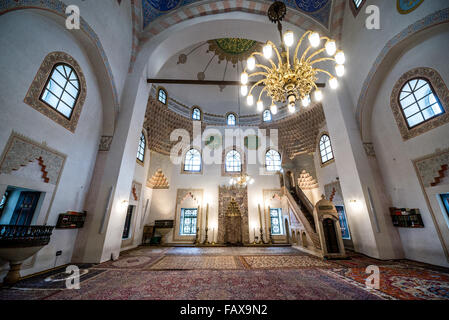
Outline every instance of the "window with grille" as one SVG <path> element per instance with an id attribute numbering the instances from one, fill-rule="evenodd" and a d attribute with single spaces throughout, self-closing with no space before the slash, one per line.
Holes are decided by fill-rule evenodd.
<path id="1" fill-rule="evenodd" d="M 274 235 L 279 235 L 283 234 L 282 221 L 282 210 L 279 208 L 274 208 L 276 209 L 270 208 L 271 229 L 271 234 Z"/>
<path id="2" fill-rule="evenodd" d="M 180 231 L 180 235 L 196 235 L 197 221 L 197 214 L 198 209 L 188 209 L 182 208 L 181 211 Z"/>
<path id="3" fill-rule="evenodd" d="M 281 156 L 278 151 L 273 150 L 269 150 L 266 154 L 265 162 L 267 171 L 274 172 L 280 171 L 281 169 Z"/>
<path id="4" fill-rule="evenodd" d="M 236 124 L 236 116 L 233 114 L 229 114 L 227 118 L 227 125 L 231 126 L 235 126 Z"/>
<path id="5" fill-rule="evenodd" d="M 65 117 L 65 118 L 70 119 L 80 92 L 80 85 L 78 76 L 71 66 L 64 64 L 56 64 L 53 69 L 45 87 L 41 95 L 40 99 L 49 106 L 57 111 Z"/>
<path id="6" fill-rule="evenodd" d="M 184 171 L 191 172 L 201 172 L 202 162 L 201 155 L 199 151 L 195 149 L 190 149 L 186 154 L 184 161 Z"/>
<path id="7" fill-rule="evenodd" d="M 241 157 L 240 153 L 235 150 L 231 150 L 233 151 L 230 151 L 226 154 L 225 165 L 226 172 L 241 172 L 242 170 L 242 166 Z"/>
<path id="8" fill-rule="evenodd" d="M 194 108 L 192 112 L 192 119 L 195 120 L 199 120 L 197 121 L 201 120 L 201 110 L 197 108 Z"/>
<path id="9" fill-rule="evenodd" d="M 402 87 L 399 98 L 399 102 L 404 116 L 410 129 L 420 124 L 438 116 L 444 113 L 444 110 L 440 103 L 439 99 L 432 87 L 429 81 L 423 78 L 417 78 L 410 80 Z"/>
<path id="10" fill-rule="evenodd" d="M 323 164 L 334 159 L 334 157 L 330 139 L 328 135 L 324 134 L 320 139 L 320 150 L 321 160 L 322 164 Z"/>
<path id="11" fill-rule="evenodd" d="M 265 110 L 263 114 L 263 121 L 266 122 L 270 122 L 272 119 L 272 115 L 270 111 L 271 110 Z"/>
<path id="12" fill-rule="evenodd" d="M 164 104 L 168 103 L 167 102 L 167 92 L 163 89 L 159 89 L 158 94 L 158 98 L 159 102 L 163 103 Z"/>
<path id="13" fill-rule="evenodd" d="M 137 154 L 137 158 L 139 161 L 144 162 L 145 153 L 146 145 L 146 141 L 144 133 L 142 131 L 141 135 L 138 150 Z"/>

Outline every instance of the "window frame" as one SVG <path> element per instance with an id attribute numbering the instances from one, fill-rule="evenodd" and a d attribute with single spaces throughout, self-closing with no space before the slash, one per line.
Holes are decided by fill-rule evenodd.
<path id="1" fill-rule="evenodd" d="M 427 67 L 418 67 L 405 72 L 396 82 L 392 89 L 390 99 L 390 107 L 397 124 L 399 132 L 404 142 L 434 129 L 449 123 L 449 91 L 442 77 L 435 69 Z M 409 126 L 400 103 L 400 94 L 405 84 L 410 80 L 416 79 L 417 78 L 422 78 L 428 82 L 434 93 L 435 98 L 439 100 L 440 106 L 444 112 L 435 117 L 430 118 L 411 128 Z"/>
<path id="2" fill-rule="evenodd" d="M 234 149 L 227 151 L 225 154 L 225 172 L 229 174 L 241 174 L 243 171 L 243 167 L 242 156 L 240 152 L 235 149 Z M 236 153 L 239 157 L 239 164 L 240 170 L 238 171 L 232 171 L 228 170 L 228 155 L 233 152 Z M 231 166 L 234 167 L 236 166 Z M 234 161 L 233 162 L 234 164 Z"/>
<path id="3" fill-rule="evenodd" d="M 270 231 L 273 236 L 280 236 L 285 235 L 283 224 L 284 223 L 283 221 L 282 208 L 270 208 L 270 213 L 269 211 L 270 217 Z M 277 218 L 279 221 L 279 233 L 274 233 L 273 230 L 273 218 Z M 275 211 L 277 212 L 277 216 L 275 217 L 273 217 L 272 212 Z"/>
<path id="4" fill-rule="evenodd" d="M 354 17 L 358 17 L 357 16 L 366 2 L 366 0 L 360 0 L 362 1 L 359 7 L 356 7 L 354 0 L 349 0 L 349 5 L 354 16 Z"/>
<path id="5" fill-rule="evenodd" d="M 179 231 L 178 229 L 179 236 L 183 237 L 187 237 L 196 236 L 199 219 L 198 212 L 198 208 L 181 208 L 180 216 Z M 192 233 L 192 227 L 194 226 L 194 233 L 185 234 L 183 231 L 184 227 L 184 222 L 185 218 L 184 213 L 186 210 L 194 211 L 196 212 L 195 219 L 196 221 L 194 225 L 192 225 L 192 223 L 190 229 Z"/>
<path id="6" fill-rule="evenodd" d="M 202 174 L 203 171 L 202 154 L 200 150 L 193 148 L 191 148 L 184 154 L 182 163 L 181 164 L 181 172 L 187 174 Z M 199 154 L 200 160 L 200 168 L 198 171 L 192 170 L 186 170 L 186 164 L 187 166 L 186 158 L 190 151 L 195 151 Z"/>
<path id="7" fill-rule="evenodd" d="M 226 125 L 229 126 L 236 126 L 237 124 L 237 117 L 234 113 L 230 113 L 226 115 Z M 229 123 L 229 118 L 232 116 L 234 119 L 234 123 L 232 124 Z"/>
<path id="8" fill-rule="evenodd" d="M 71 132 L 75 133 L 86 97 L 87 90 L 86 81 L 82 70 L 76 59 L 64 52 L 56 51 L 48 54 L 42 62 L 29 88 L 23 101 L 37 111 Z M 59 111 L 41 99 L 55 68 L 61 64 L 68 65 L 75 73 L 78 78 L 79 91 L 71 112 L 70 118 L 68 118 Z"/>
<path id="9" fill-rule="evenodd" d="M 198 106 L 194 106 L 193 108 L 192 106 L 191 119 L 194 121 L 202 121 L 202 111 Z M 195 114 L 195 111 L 198 110 L 199 114 L 199 119 L 194 118 Z"/>
<path id="10" fill-rule="evenodd" d="M 416 77 L 408 79 L 403 85 L 399 91 L 398 100 L 398 104 L 400 108 L 402 115 L 409 130 L 413 129 L 435 119 L 436 118 L 445 114 L 446 112 L 435 90 L 432 85 L 430 80 L 421 76 Z M 412 80 L 422 80 L 426 82 L 435 98 L 436 102 L 439 106 L 442 112 L 431 117 L 425 120 L 423 112 L 420 107 L 418 102 L 426 98 L 417 99 L 415 95 L 416 90 L 412 89 L 411 94 L 414 98 L 415 101 L 411 104 L 408 107 L 404 108 L 401 102 L 400 96 L 403 91 L 405 86 L 409 84 Z M 404 110 L 416 103 L 418 104 L 419 111 L 409 117 L 407 117 Z M 418 123 L 413 126 L 410 126 L 408 119 L 415 115 L 420 113 L 424 120 Z M 431 106 L 427 106 L 424 110 L 431 108 Z M 418 89 L 419 91 L 423 86 Z"/>
<path id="11" fill-rule="evenodd" d="M 279 151 L 278 151 L 274 149 L 268 149 L 265 154 L 265 168 L 266 172 L 271 173 L 277 173 L 281 171 L 282 169 L 282 157 Z M 271 170 L 267 167 L 269 166 L 268 164 L 267 157 L 270 152 L 276 152 L 279 156 L 279 170 Z M 274 161 L 276 160 L 271 160 Z M 276 165 L 271 165 L 274 166 Z"/>
<path id="12" fill-rule="evenodd" d="M 333 162 L 334 160 L 335 162 L 335 155 L 333 149 L 332 143 L 329 134 L 326 132 L 321 134 L 318 143 L 318 148 L 320 159 L 321 166 L 324 166 Z M 329 140 L 329 145 L 331 149 L 332 158 L 327 160 L 323 162 L 323 157 L 321 147 L 321 142 L 323 138 L 323 137 L 327 137 Z M 330 153 L 326 153 L 326 157 L 328 154 Z M 325 149 L 327 148 L 326 146 Z"/>
<path id="13" fill-rule="evenodd" d="M 266 123 L 271 122 L 272 122 L 273 118 L 271 111 L 269 109 L 265 109 L 263 113 L 262 114 L 262 121 Z M 265 119 L 265 115 L 268 114 L 269 114 L 269 119 L 267 120 Z"/>
<path id="14" fill-rule="evenodd" d="M 145 160 L 146 151 L 147 145 L 147 140 L 144 132 L 142 130 L 139 140 L 139 144 L 138 148 L 137 155 L 136 159 L 139 164 L 143 165 Z M 142 137 L 143 139 L 144 144 L 143 149 L 142 160 L 138 157 L 141 152 L 140 152 L 142 148 Z"/>
<path id="15" fill-rule="evenodd" d="M 168 94 L 167 90 L 161 87 L 159 87 L 157 91 L 157 101 L 165 105 L 167 105 L 168 101 Z M 165 97 L 165 102 L 160 100 L 160 95 L 161 91 L 164 93 Z"/>
<path id="16" fill-rule="evenodd" d="M 57 112 L 62 116 L 68 120 L 71 119 L 76 105 L 80 96 L 81 91 L 81 87 L 80 78 L 77 73 L 75 69 L 70 65 L 64 62 L 57 62 L 53 67 L 41 92 L 39 96 L 39 100 L 43 103 Z M 45 92 L 47 91 L 52 94 L 56 97 L 54 93 L 47 88 L 49 84 L 52 79 L 52 77 L 55 72 L 57 72 L 63 76 L 66 81 L 64 88 L 63 88 L 54 80 L 53 80 L 58 86 L 62 88 L 62 92 L 61 97 L 57 98 L 58 99 L 58 103 L 56 107 L 54 107 L 47 102 L 43 98 Z M 77 92 L 77 96 L 74 97 L 66 90 L 67 84 L 68 86 L 70 75 L 68 79 L 57 70 L 58 66 L 65 66 L 69 67 L 71 71 L 75 74 L 78 84 Z M 62 95 L 65 93 L 69 94 L 74 100 L 73 107 L 69 107 L 62 99 Z M 61 112 L 57 108 L 61 102 L 67 105 L 71 111 L 68 117 Z"/>

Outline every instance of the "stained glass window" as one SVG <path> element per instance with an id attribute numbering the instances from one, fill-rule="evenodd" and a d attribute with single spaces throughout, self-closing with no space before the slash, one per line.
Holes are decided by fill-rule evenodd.
<path id="1" fill-rule="evenodd" d="M 333 159 L 334 159 L 334 157 L 330 139 L 328 135 L 324 134 L 320 139 L 320 150 L 321 160 L 323 164 Z"/>
<path id="2" fill-rule="evenodd" d="M 241 172 L 242 168 L 241 156 L 240 153 L 235 150 L 231 150 L 233 151 L 230 151 L 226 154 L 225 165 L 226 172 Z"/>
<path id="3" fill-rule="evenodd" d="M 265 110 L 263 114 L 263 121 L 266 122 L 270 122 L 272 119 L 272 115 L 270 110 Z"/>
<path id="4" fill-rule="evenodd" d="M 196 235 L 197 221 L 197 213 L 198 209 L 186 209 L 182 208 L 181 212 L 180 235 Z"/>
<path id="5" fill-rule="evenodd" d="M 431 85 L 427 80 L 420 78 L 415 78 L 406 83 L 401 90 L 399 101 L 404 115 L 410 128 L 414 127 L 424 122 L 444 113 L 444 110 L 441 105 L 438 98 Z"/>
<path id="6" fill-rule="evenodd" d="M 231 126 L 235 126 L 236 124 L 236 116 L 233 114 L 229 114 L 227 118 L 227 125 Z"/>
<path id="7" fill-rule="evenodd" d="M 40 99 L 48 105 L 59 112 L 66 118 L 70 119 L 77 100 L 79 95 L 80 89 L 79 80 L 75 71 L 68 64 L 57 64 L 53 69 L 45 88 L 42 93 Z"/>
<path id="8" fill-rule="evenodd" d="M 145 153 L 146 145 L 146 141 L 144 133 L 142 131 L 141 135 L 138 150 L 137 154 L 137 158 L 139 161 L 144 162 Z"/>
<path id="9" fill-rule="evenodd" d="M 167 102 L 167 94 L 165 90 L 161 89 L 159 89 L 158 94 L 158 99 L 161 103 L 166 104 Z"/>
<path id="10" fill-rule="evenodd" d="M 201 120 L 201 110 L 198 108 L 194 108 L 192 112 L 192 119 L 195 120 L 199 120 L 197 121 Z"/>
<path id="11" fill-rule="evenodd" d="M 266 159 L 265 159 L 267 171 L 274 172 L 280 171 L 281 169 L 281 158 L 280 153 L 274 150 L 269 150 L 266 154 Z"/>
<path id="12" fill-rule="evenodd" d="M 201 155 L 199 151 L 195 149 L 190 149 L 186 154 L 184 164 L 184 171 L 193 172 L 200 172 L 201 170 L 202 163 L 201 159 Z"/>
<path id="13" fill-rule="evenodd" d="M 282 210 L 279 208 L 274 208 L 276 209 L 270 208 L 271 228 L 271 234 L 275 235 L 279 235 L 283 234 L 282 223 Z"/>

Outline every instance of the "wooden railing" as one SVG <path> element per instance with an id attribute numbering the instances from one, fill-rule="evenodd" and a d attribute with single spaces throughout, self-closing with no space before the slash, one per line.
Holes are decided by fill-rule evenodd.
<path id="1" fill-rule="evenodd" d="M 50 238 L 53 232 L 54 226 L 31 226 L 9 225 L 0 225 L 0 247 L 21 247 L 42 246 L 46 245 L 50 242 Z"/>

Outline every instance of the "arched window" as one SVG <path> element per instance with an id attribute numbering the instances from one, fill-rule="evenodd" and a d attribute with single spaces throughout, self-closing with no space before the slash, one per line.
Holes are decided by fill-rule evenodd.
<path id="1" fill-rule="evenodd" d="M 444 109 L 441 105 L 439 100 L 429 81 L 423 78 L 416 78 L 410 80 L 402 87 L 399 98 L 399 102 L 403 113 L 409 128 L 412 128 L 424 122 L 444 113 Z"/>
<path id="2" fill-rule="evenodd" d="M 195 120 L 199 120 L 197 121 L 201 120 L 201 110 L 198 108 L 193 108 L 192 113 L 192 119 Z"/>
<path id="3" fill-rule="evenodd" d="M 233 114 L 229 114 L 227 117 L 227 125 L 230 126 L 235 126 L 236 124 L 236 116 Z"/>
<path id="4" fill-rule="evenodd" d="M 330 139 L 328 135 L 325 134 L 324 133 L 320 139 L 320 149 L 321 161 L 323 164 L 333 159 L 334 159 L 334 157 Z"/>
<path id="5" fill-rule="evenodd" d="M 78 76 L 72 67 L 66 64 L 56 64 L 54 67 L 40 98 L 42 101 L 60 113 L 68 119 L 70 119 L 80 92 L 80 85 Z"/>
<path id="6" fill-rule="evenodd" d="M 139 161 L 143 163 L 144 161 L 146 146 L 146 139 L 144 134 L 142 131 L 141 135 L 138 150 L 137 154 L 137 158 Z"/>
<path id="7" fill-rule="evenodd" d="M 263 120 L 264 122 L 268 122 L 272 120 L 272 115 L 270 110 L 265 110 L 263 114 Z"/>
<path id="8" fill-rule="evenodd" d="M 184 171 L 189 172 L 201 172 L 202 161 L 200 152 L 199 151 L 195 149 L 191 149 L 186 153 L 184 161 Z"/>
<path id="9" fill-rule="evenodd" d="M 225 168 L 226 172 L 241 172 L 242 170 L 242 164 L 241 157 L 240 153 L 235 150 L 231 150 L 226 154 L 225 163 Z"/>
<path id="10" fill-rule="evenodd" d="M 167 104 L 167 93 L 164 89 L 160 88 L 158 92 L 158 101 L 164 104 Z"/>
<path id="11" fill-rule="evenodd" d="M 281 157 L 279 153 L 275 150 L 269 150 L 266 154 L 265 159 L 265 163 L 267 171 L 274 172 L 280 171 L 281 169 Z"/>

